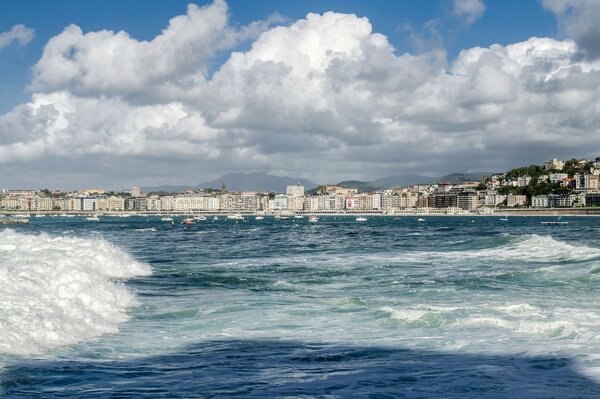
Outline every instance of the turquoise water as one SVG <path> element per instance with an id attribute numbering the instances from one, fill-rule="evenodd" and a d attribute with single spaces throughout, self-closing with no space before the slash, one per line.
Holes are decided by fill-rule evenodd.
<path id="1" fill-rule="evenodd" d="M 209 220 L 186 226 L 164 222 L 155 217 L 105 218 L 96 223 L 79 218 L 46 218 L 32 218 L 30 224 L 0 231 L 0 393 L 6 397 L 382 397 L 435 398 L 524 397 L 562 398 L 600 397 L 600 245 L 600 219 L 571 217 L 567 226 L 540 225 L 543 218 L 512 218 L 507 222 L 495 217 L 429 217 L 422 223 L 411 217 L 370 217 L 366 223 L 357 223 L 352 217 L 322 217 L 315 225 L 304 219 L 254 221 Z"/>

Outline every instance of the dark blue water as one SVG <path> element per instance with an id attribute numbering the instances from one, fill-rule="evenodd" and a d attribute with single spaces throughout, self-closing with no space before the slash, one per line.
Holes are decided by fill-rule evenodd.
<path id="1" fill-rule="evenodd" d="M 4 340 L 0 377 L 4 397 L 326 397 L 477 398 L 481 397 L 564 398 L 600 398 L 600 315 L 597 304 L 600 291 L 600 218 L 571 218 L 562 226 L 540 225 L 541 218 L 511 218 L 507 223 L 495 217 L 429 217 L 422 223 L 411 217 L 371 217 L 367 223 L 357 223 L 352 217 L 323 217 L 314 225 L 303 219 L 254 221 L 208 220 L 186 227 L 150 217 L 104 218 L 95 223 L 78 218 L 33 218 L 29 224 L 0 232 L 0 296 L 3 300 L 0 335 Z"/>

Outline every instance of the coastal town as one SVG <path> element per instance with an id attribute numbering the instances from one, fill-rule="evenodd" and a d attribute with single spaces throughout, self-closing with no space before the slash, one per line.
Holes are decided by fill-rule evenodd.
<path id="1" fill-rule="evenodd" d="M 143 192 L 141 186 L 135 185 L 128 192 L 108 192 L 102 189 L 82 189 L 77 191 L 9 189 L 3 189 L 0 193 L 1 213 L 5 215 L 47 214 L 51 215 L 72 214 L 92 214 L 103 213 L 116 215 L 139 214 L 174 215 L 179 214 L 273 214 L 381 214 L 385 215 L 404 214 L 444 215 L 512 213 L 530 214 L 566 211 L 577 214 L 600 214 L 600 157 L 594 160 L 574 159 L 566 161 L 551 159 L 542 164 L 514 169 L 504 173 L 482 176 L 479 181 L 445 182 L 428 183 L 363 192 L 357 188 L 338 185 L 324 185 L 308 191 L 300 184 L 288 186 L 285 193 L 277 193 L 260 191 L 238 192 L 228 191 L 224 181 L 220 189 L 191 189 L 181 192 Z"/>

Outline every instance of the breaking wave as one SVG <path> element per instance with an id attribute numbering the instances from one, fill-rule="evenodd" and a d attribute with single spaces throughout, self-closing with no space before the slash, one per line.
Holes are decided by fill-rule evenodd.
<path id="1" fill-rule="evenodd" d="M 124 286 L 123 279 L 151 274 L 149 266 L 137 262 L 126 253 L 100 238 L 54 237 L 43 234 L 36 235 L 22 234 L 8 229 L 0 232 L 0 353 L 15 355 L 24 355 L 40 353 L 60 346 L 72 344 L 104 334 L 118 331 L 119 324 L 127 320 L 126 310 L 135 304 L 135 297 Z"/>

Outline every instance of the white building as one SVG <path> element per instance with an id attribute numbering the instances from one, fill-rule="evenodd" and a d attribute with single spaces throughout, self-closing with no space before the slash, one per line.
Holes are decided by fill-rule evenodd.
<path id="1" fill-rule="evenodd" d="M 291 196 L 299 197 L 303 197 L 305 193 L 305 191 L 304 186 L 303 186 L 299 184 L 295 185 L 287 186 L 286 191 L 286 195 Z"/>
<path id="2" fill-rule="evenodd" d="M 565 163 L 562 161 L 557 159 L 553 159 L 551 160 L 545 161 L 544 165 L 544 169 L 549 170 L 563 170 Z"/>
<path id="3" fill-rule="evenodd" d="M 130 193 L 132 197 L 140 197 L 141 195 L 141 189 L 139 185 L 134 185 L 131 190 Z"/>
<path id="4" fill-rule="evenodd" d="M 568 178 L 568 174 L 564 173 L 551 173 L 549 176 L 550 183 L 554 183 L 553 184 L 557 183 L 561 183 L 563 180 Z"/>
<path id="5" fill-rule="evenodd" d="M 274 198 L 273 199 L 272 205 L 272 209 L 276 211 L 287 210 L 288 208 L 288 196 L 286 195 L 280 194 L 276 194 Z"/>
<path id="6" fill-rule="evenodd" d="M 544 195 L 541 195 L 537 196 L 532 196 L 531 202 L 531 206 L 535 208 L 545 208 L 549 206 L 549 203 L 548 196 Z"/>

